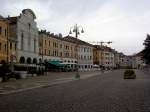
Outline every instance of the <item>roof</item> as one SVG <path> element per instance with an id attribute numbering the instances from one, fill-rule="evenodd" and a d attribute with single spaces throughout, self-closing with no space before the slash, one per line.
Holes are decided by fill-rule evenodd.
<path id="1" fill-rule="evenodd" d="M 68 35 L 69 36 L 67 36 L 62 39 L 70 42 L 75 43 L 76 43 L 76 42 L 81 45 L 84 45 L 93 47 L 93 45 L 82 40 L 76 38 Z"/>
<path id="2" fill-rule="evenodd" d="M 10 24 L 16 24 L 17 22 L 17 20 L 18 16 L 14 16 L 16 17 L 8 17 L 7 20 L 9 20 Z"/>
<path id="3" fill-rule="evenodd" d="M 96 45 L 94 45 L 92 46 L 98 50 L 104 50 L 103 47 L 105 46 Z"/>
<path id="4" fill-rule="evenodd" d="M 42 30 L 38 32 L 40 33 L 38 34 L 44 34 L 48 36 L 49 37 L 55 38 L 61 40 L 63 40 L 63 38 L 58 35 L 56 35 L 53 33 L 47 32 L 46 30 Z"/>
<path id="5" fill-rule="evenodd" d="M 107 46 L 94 45 L 93 46 L 98 50 L 102 50 L 112 52 L 116 53 L 114 52 L 117 52 L 113 49 Z"/>
<path id="6" fill-rule="evenodd" d="M 77 38 L 69 36 L 64 37 L 57 35 L 56 35 L 53 33 L 47 32 L 46 30 L 42 30 L 38 32 L 40 33 L 38 34 L 44 34 L 50 36 L 48 37 L 56 38 L 56 39 L 68 42 L 74 43 L 75 44 L 76 40 L 78 40 L 78 42 L 81 46 L 81 44 L 84 45 L 93 46 L 93 45 L 79 39 L 75 39 Z"/>

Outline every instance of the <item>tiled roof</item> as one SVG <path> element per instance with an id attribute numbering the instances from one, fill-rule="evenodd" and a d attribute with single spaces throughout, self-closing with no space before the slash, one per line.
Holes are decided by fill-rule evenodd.
<path id="1" fill-rule="evenodd" d="M 17 17 L 8 17 L 7 20 L 9 20 L 10 24 L 16 24 L 17 22 L 17 18 L 19 17 L 15 16 Z"/>
<path id="2" fill-rule="evenodd" d="M 62 37 L 59 36 L 54 34 L 54 33 L 47 32 L 46 30 L 42 30 L 38 32 L 40 33 L 38 34 L 44 34 L 49 36 L 47 37 L 57 38 L 55 39 L 63 40 Z"/>
<path id="3" fill-rule="evenodd" d="M 116 51 L 111 48 L 107 46 L 94 45 L 93 45 L 96 49 L 101 50 L 112 52 L 114 52 Z"/>
<path id="4" fill-rule="evenodd" d="M 93 45 L 82 40 L 78 39 L 77 39 L 74 37 L 67 35 L 69 36 L 64 37 L 63 39 L 70 42 L 75 43 L 77 43 L 81 45 L 85 45 L 93 47 Z"/>

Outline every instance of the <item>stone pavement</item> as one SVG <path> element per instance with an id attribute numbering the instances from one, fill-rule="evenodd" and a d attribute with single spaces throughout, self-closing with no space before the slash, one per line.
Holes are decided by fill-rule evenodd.
<path id="1" fill-rule="evenodd" d="M 18 92 L 29 90 L 41 87 L 50 86 L 57 84 L 59 84 L 67 82 L 76 80 L 75 77 L 75 72 L 49 72 L 47 75 L 34 77 L 29 77 L 25 79 L 16 80 L 14 79 L 9 80 L 11 81 L 0 83 L 0 95 L 4 95 Z M 80 72 L 80 79 L 82 79 L 97 75 L 99 75 L 102 73 L 99 71 L 90 71 L 86 72 Z"/>
<path id="2" fill-rule="evenodd" d="M 150 112 L 150 74 L 146 74 L 141 71 L 137 70 L 135 70 L 136 74 L 136 79 L 123 79 L 123 76 L 124 70 L 114 70 L 114 71 L 107 73 L 99 75 L 98 76 L 99 73 L 95 76 L 85 79 L 77 80 L 66 83 L 56 85 L 52 86 L 48 86 L 28 91 L 26 91 L 14 94 L 5 95 L 1 95 L 0 98 L 0 112 Z M 75 75 L 72 73 L 70 73 L 70 75 Z M 87 72 L 86 72 L 84 76 L 86 76 Z M 60 80 L 59 76 L 58 79 L 56 80 Z M 90 73 L 93 74 L 97 74 L 95 73 Z M 64 77 L 62 78 L 66 78 L 68 77 Z"/>

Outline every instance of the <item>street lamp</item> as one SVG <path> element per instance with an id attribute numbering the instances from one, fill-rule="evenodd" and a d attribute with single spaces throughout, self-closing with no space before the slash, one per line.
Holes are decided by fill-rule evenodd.
<path id="1" fill-rule="evenodd" d="M 77 24 L 73 26 L 70 28 L 70 30 L 69 34 L 75 33 L 76 43 L 76 61 L 77 59 L 76 73 L 75 78 L 80 78 L 79 70 L 78 59 L 78 48 L 79 44 L 77 38 L 78 40 L 78 35 L 80 35 L 80 33 L 84 33 L 83 27 L 82 26 L 78 26 Z"/>

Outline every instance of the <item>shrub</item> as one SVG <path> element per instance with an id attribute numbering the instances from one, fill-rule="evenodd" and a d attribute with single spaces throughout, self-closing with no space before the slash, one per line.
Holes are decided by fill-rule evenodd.
<path id="1" fill-rule="evenodd" d="M 135 79 L 136 77 L 135 72 L 132 70 L 125 70 L 124 75 L 124 79 Z"/>

